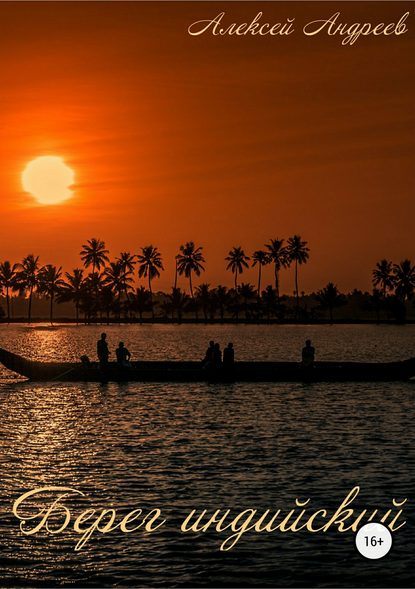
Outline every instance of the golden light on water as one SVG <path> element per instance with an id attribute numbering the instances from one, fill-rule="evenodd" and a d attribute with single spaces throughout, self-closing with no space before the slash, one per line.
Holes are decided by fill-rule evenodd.
<path id="1" fill-rule="evenodd" d="M 29 162 L 22 173 L 22 184 L 24 191 L 30 193 L 38 203 L 46 205 L 60 204 L 73 196 L 73 192 L 70 187 L 74 184 L 75 176 L 74 171 L 64 162 L 63 158 L 56 156 L 41 156 Z"/>

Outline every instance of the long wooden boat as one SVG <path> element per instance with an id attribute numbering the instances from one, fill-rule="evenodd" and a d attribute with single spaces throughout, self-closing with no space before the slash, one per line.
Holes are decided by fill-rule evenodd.
<path id="1" fill-rule="evenodd" d="M 210 370 L 202 367 L 201 362 L 187 361 L 146 361 L 133 363 L 131 368 L 121 368 L 115 363 L 109 363 L 105 370 L 101 369 L 98 363 L 42 362 L 30 360 L 0 348 L 0 362 L 8 369 L 32 381 L 43 382 L 126 382 L 130 381 L 147 382 L 308 382 L 338 382 L 405 381 L 415 376 L 415 358 L 402 361 L 382 363 L 336 362 L 316 362 L 314 367 L 306 369 L 299 363 L 293 362 L 236 362 L 232 370 Z"/>

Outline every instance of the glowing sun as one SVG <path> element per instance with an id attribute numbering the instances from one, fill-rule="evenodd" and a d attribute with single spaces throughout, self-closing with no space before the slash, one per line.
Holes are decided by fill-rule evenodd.
<path id="1" fill-rule="evenodd" d="M 62 203 L 71 197 L 73 193 L 70 189 L 74 182 L 75 176 L 74 172 L 70 167 L 66 165 L 62 158 L 57 156 L 41 156 L 29 162 L 26 166 L 22 173 L 22 184 L 24 191 L 29 193 L 41 204 L 50 205 Z"/>

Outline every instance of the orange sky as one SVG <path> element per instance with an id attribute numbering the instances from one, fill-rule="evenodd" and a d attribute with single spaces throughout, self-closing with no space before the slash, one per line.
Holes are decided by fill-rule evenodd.
<path id="1" fill-rule="evenodd" d="M 232 284 L 223 259 L 232 245 L 242 245 L 249 255 L 271 237 L 287 237 L 296 232 L 309 242 L 311 257 L 308 266 L 301 269 L 300 290 L 320 289 L 330 279 L 342 289 L 369 288 L 372 265 L 381 258 L 415 257 L 414 232 L 414 186 L 415 22 L 410 15 L 408 34 L 398 37 L 366 37 L 345 48 L 338 37 L 305 37 L 301 31 L 303 23 L 341 11 L 342 21 L 395 21 L 414 5 L 410 2 L 214 3 L 68 2 L 1 2 L 0 179 L 0 259 L 16 260 L 30 252 L 40 254 L 42 263 L 64 264 L 66 271 L 78 265 L 80 246 L 89 236 L 103 238 L 114 256 L 122 250 L 135 251 L 152 242 L 164 255 L 166 271 L 156 288 L 170 288 L 173 278 L 173 259 L 180 244 L 190 239 L 204 246 L 208 267 L 202 281 Z M 38 155 L 60 155 L 76 172 L 75 198 L 60 206 L 40 206 L 21 189 L 21 172 L 26 163 Z M 189 37 L 188 24 L 203 18 L 212 18 L 224 9 L 228 23 L 250 20 L 262 9 L 265 20 L 275 22 L 296 17 L 296 33 L 289 37 Z M 293 292 L 293 272 L 283 273 L 282 290 Z M 255 283 L 256 268 L 241 278 Z M 271 281 L 270 267 L 265 276 Z"/>

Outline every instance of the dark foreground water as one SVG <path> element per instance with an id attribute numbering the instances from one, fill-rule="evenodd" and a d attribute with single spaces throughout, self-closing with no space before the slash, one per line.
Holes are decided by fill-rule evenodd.
<path id="1" fill-rule="evenodd" d="M 414 563 L 415 383 L 381 384 L 257 384 L 209 385 L 153 384 L 107 385 L 59 384 L 39 385 L 16 382 L 4 371 L 0 388 L 0 583 L 4 586 L 223 586 L 414 587 Z M 197 358 L 203 355 L 207 340 L 234 341 L 239 358 L 296 359 L 305 335 L 313 337 L 320 359 L 395 359 L 415 355 L 415 328 L 363 326 L 332 327 L 164 326 L 110 327 L 107 331 L 112 345 L 123 339 L 136 358 Z M 233 549 L 225 553 L 218 548 L 230 533 L 183 534 L 178 527 L 191 509 L 231 509 L 234 515 L 245 509 L 290 511 L 296 497 L 311 498 L 310 509 L 335 508 L 356 484 L 362 489 L 355 507 L 388 510 L 393 499 L 409 498 L 405 512 L 406 526 L 395 533 L 392 550 L 382 561 L 367 561 L 354 550 L 354 532 L 321 534 L 295 533 L 245 534 Z M 80 553 L 73 550 L 80 537 L 69 527 L 59 535 L 48 535 L 44 530 L 33 536 L 23 536 L 11 511 L 14 500 L 27 490 L 50 485 L 67 486 L 87 494 L 82 499 L 69 498 L 67 505 L 73 516 L 86 509 L 117 508 L 117 522 L 131 509 L 161 509 L 166 522 L 157 532 L 124 534 L 118 529 L 105 535 L 95 533 Z M 74 359 L 84 352 L 92 356 L 100 327 L 62 327 L 55 330 L 1 326 L 0 345 L 34 358 Z"/>

